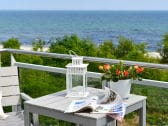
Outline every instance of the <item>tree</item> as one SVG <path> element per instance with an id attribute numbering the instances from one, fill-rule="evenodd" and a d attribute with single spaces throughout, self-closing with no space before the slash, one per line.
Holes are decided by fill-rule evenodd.
<path id="1" fill-rule="evenodd" d="M 168 33 L 164 35 L 162 41 L 160 45 L 159 51 L 162 57 L 162 62 L 167 63 L 168 63 Z"/>
<path id="2" fill-rule="evenodd" d="M 20 49 L 21 44 L 17 38 L 9 38 L 9 39 L 3 42 L 2 41 L 3 48 L 9 48 L 16 49 Z M 2 54 L 2 66 L 9 66 L 10 64 L 10 53 L 5 52 L 5 53 Z"/>
<path id="3" fill-rule="evenodd" d="M 122 58 L 126 57 L 129 53 L 135 51 L 136 50 L 133 40 L 126 38 L 122 36 L 119 36 L 119 43 L 116 50 L 116 54 L 117 58 Z"/>
<path id="4" fill-rule="evenodd" d="M 98 56 L 98 57 L 111 58 L 115 58 L 114 54 L 115 56 L 114 52 L 115 54 L 115 48 L 113 42 L 111 40 L 107 40 L 102 43 L 104 44 L 99 45 Z"/>
<path id="5" fill-rule="evenodd" d="M 129 52 L 127 56 L 126 57 L 127 60 L 142 61 L 146 61 L 150 58 L 146 57 L 145 58 L 146 48 L 146 43 L 141 43 L 135 44 L 134 42 L 134 45 L 135 49 Z"/>
<path id="6" fill-rule="evenodd" d="M 6 48 L 19 49 L 20 49 L 21 44 L 17 38 L 11 38 L 6 41 L 2 42 L 3 47 Z"/>
<path id="7" fill-rule="evenodd" d="M 54 53 L 55 52 L 60 53 L 69 54 L 69 50 L 72 50 L 77 53 L 76 54 L 80 55 L 89 56 L 96 56 L 97 52 L 96 46 L 95 45 L 91 40 L 85 39 L 81 39 L 76 35 L 74 34 L 69 36 L 67 35 L 63 36 L 65 37 L 60 38 L 56 38 L 55 42 L 52 42 L 50 47 L 49 48 L 50 52 Z"/>
<path id="8" fill-rule="evenodd" d="M 32 41 L 33 50 L 36 51 L 41 50 L 39 51 L 43 51 L 44 45 L 45 45 L 45 41 L 42 40 L 42 39 L 39 39 Z"/>
<path id="9" fill-rule="evenodd" d="M 144 55 L 146 52 L 146 45 L 148 44 L 144 43 L 140 43 L 136 44 L 133 40 L 120 36 L 119 39 L 119 43 L 116 49 L 115 54 L 117 58 L 122 59 L 129 60 L 140 61 L 144 61 L 144 57 L 145 59 Z"/>
<path id="10" fill-rule="evenodd" d="M 90 40 L 86 39 L 82 39 L 78 37 L 78 36 L 74 34 L 75 35 L 65 35 L 65 36 L 61 38 L 58 38 L 54 41 L 56 42 L 52 42 L 49 48 L 49 51 L 53 53 L 56 53 L 69 54 L 69 50 L 73 50 L 77 55 L 87 56 L 91 56 L 96 57 L 97 55 L 97 49 L 95 44 Z M 55 66 L 65 67 L 66 64 L 70 62 L 69 61 L 61 60 L 60 59 L 56 60 L 48 60 L 48 58 L 46 63 L 54 64 L 52 63 L 55 62 L 53 63 L 57 65 Z M 89 63 L 89 67 L 88 68 L 89 70 L 93 70 L 97 69 L 97 64 L 93 63 Z"/>

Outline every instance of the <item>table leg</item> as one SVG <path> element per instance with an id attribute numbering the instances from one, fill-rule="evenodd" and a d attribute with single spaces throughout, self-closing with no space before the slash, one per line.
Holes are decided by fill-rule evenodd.
<path id="1" fill-rule="evenodd" d="M 78 126 L 82 126 L 84 125 L 78 124 L 75 125 Z"/>
<path id="2" fill-rule="evenodd" d="M 38 114 L 34 114 L 32 115 L 33 117 L 33 126 L 39 126 L 39 121 Z"/>
<path id="3" fill-rule="evenodd" d="M 139 122 L 140 126 L 146 126 L 146 100 L 144 100 L 143 102 L 143 106 L 140 110 L 139 113 Z"/>
<path id="4" fill-rule="evenodd" d="M 31 125 L 30 120 L 30 112 L 28 110 L 27 106 L 25 104 L 24 109 L 24 126 L 31 126 L 30 123 Z"/>
<path id="5" fill-rule="evenodd" d="M 114 120 L 113 121 L 108 123 L 107 126 L 116 126 L 117 122 L 118 121 Z"/>

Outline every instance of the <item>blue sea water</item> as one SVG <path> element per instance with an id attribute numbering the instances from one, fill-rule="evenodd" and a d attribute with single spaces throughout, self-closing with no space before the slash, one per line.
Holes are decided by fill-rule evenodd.
<path id="1" fill-rule="evenodd" d="M 135 40 L 136 43 L 144 42 L 148 42 L 148 50 L 156 50 L 157 46 L 156 45 L 163 39 L 163 35 L 168 32 L 168 11 L 6 11 L 0 10 L 0 42 L 12 37 L 16 37 L 25 45 L 31 45 L 31 41 L 38 38 L 44 39 L 45 41 L 49 42 L 55 38 L 63 36 L 67 34 L 76 34 L 83 38 L 87 38 L 92 39 L 95 43 L 99 44 L 106 40 L 113 40 L 114 43 L 117 44 L 119 35 Z"/>

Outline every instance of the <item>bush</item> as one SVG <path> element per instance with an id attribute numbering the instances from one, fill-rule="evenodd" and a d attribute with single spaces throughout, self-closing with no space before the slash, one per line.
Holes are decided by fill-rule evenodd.
<path id="1" fill-rule="evenodd" d="M 21 44 L 17 38 L 11 38 L 6 41 L 2 42 L 3 47 L 6 48 L 20 49 Z"/>

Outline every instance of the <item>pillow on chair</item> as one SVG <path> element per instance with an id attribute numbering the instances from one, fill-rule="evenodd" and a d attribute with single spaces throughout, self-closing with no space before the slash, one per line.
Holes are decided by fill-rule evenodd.
<path id="1" fill-rule="evenodd" d="M 2 91 L 0 91 L 0 119 L 4 119 L 8 117 L 9 116 L 4 113 L 1 101 L 2 99 Z"/>

